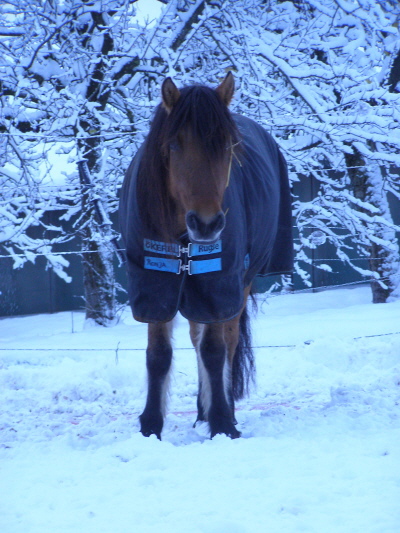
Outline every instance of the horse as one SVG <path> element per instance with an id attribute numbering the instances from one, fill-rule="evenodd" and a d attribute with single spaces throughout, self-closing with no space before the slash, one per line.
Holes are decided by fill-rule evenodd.
<path id="1" fill-rule="evenodd" d="M 250 320 L 246 305 L 255 276 L 291 272 L 293 259 L 291 204 L 286 162 L 274 139 L 259 125 L 249 118 L 231 113 L 229 106 L 233 97 L 235 81 L 230 71 L 216 89 L 201 85 L 195 85 L 179 88 L 169 76 L 162 82 L 161 102 L 156 108 L 148 135 L 127 170 L 121 190 L 119 213 L 121 232 L 126 251 L 129 300 L 134 318 L 148 324 L 148 341 L 146 357 L 148 380 L 147 401 L 140 417 L 140 431 L 145 436 L 155 435 L 161 440 L 173 351 L 171 342 L 174 316 L 179 312 L 189 321 L 191 341 L 197 354 L 198 372 L 197 421 L 208 421 L 211 438 L 220 433 L 233 439 L 240 436 L 235 417 L 235 402 L 246 394 L 255 374 L 254 354 L 252 350 Z"/>

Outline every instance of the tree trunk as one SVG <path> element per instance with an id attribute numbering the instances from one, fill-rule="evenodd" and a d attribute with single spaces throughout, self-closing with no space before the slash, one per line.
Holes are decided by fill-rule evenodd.
<path id="1" fill-rule="evenodd" d="M 83 276 L 86 320 L 93 319 L 98 325 L 106 326 L 111 325 L 115 318 L 116 291 L 114 278 L 113 257 L 114 250 L 111 244 L 111 227 L 103 222 L 96 212 L 96 207 L 87 166 L 85 161 L 78 163 L 80 180 L 85 192 L 82 196 L 82 219 L 81 223 Z"/>
<path id="2" fill-rule="evenodd" d="M 365 165 L 364 158 L 356 148 L 352 147 L 353 154 L 345 154 L 346 163 L 350 180 L 350 186 L 356 198 L 377 208 L 373 213 L 366 208 L 358 207 L 357 209 L 376 220 L 372 225 L 365 223 L 368 233 L 369 269 L 378 276 L 371 278 L 371 286 L 373 303 L 385 303 L 396 288 L 399 269 L 399 248 L 394 229 L 390 228 L 378 220 L 384 218 L 389 224 L 393 222 L 391 216 L 386 193 L 384 189 L 384 181 L 381 168 L 377 166 L 369 168 Z"/>
<path id="3" fill-rule="evenodd" d="M 375 226 L 374 236 L 387 243 L 386 246 L 376 242 L 372 242 L 370 253 L 369 266 L 372 271 L 377 273 L 382 281 L 376 280 L 371 280 L 371 285 L 374 303 L 385 303 L 387 299 L 395 290 L 398 284 L 399 264 L 399 248 L 396 236 L 395 230 L 389 228 L 381 223 L 377 222 Z M 378 208 L 378 215 L 393 224 L 386 193 L 383 187 L 384 182 L 380 167 L 376 167 L 375 172 L 370 170 L 366 170 L 367 177 L 367 194 L 366 201 Z"/>
<path id="4" fill-rule="evenodd" d="M 113 251 L 107 250 L 104 245 L 98 242 L 93 237 L 93 230 L 92 236 L 84 239 L 82 248 L 83 256 L 84 294 L 85 299 L 86 317 L 87 320 L 93 319 L 98 325 L 107 326 L 112 324 L 115 318 L 115 288 L 113 266 Z"/>
<path id="5" fill-rule="evenodd" d="M 81 224 L 84 290 L 86 319 L 92 319 L 98 324 L 104 326 L 110 325 L 115 318 L 115 287 L 113 261 L 113 250 L 111 244 L 111 225 L 104 222 L 98 211 L 99 196 L 101 192 L 101 183 L 97 183 L 96 177 L 99 176 L 102 167 L 101 124 L 97 116 L 86 108 L 79 121 L 80 131 L 84 131 L 88 135 L 77 142 L 83 161 L 78 163 L 80 180 L 84 193 L 82 197 L 82 220 Z M 106 60 L 107 54 L 113 50 L 114 43 L 110 32 L 108 28 L 102 35 L 103 43 L 86 89 L 86 101 L 97 104 L 97 110 L 100 114 L 105 110 L 110 94 L 110 86 L 102 86 L 107 70 Z M 106 24 L 102 13 L 91 11 L 93 25 L 85 27 L 85 32 L 91 35 L 99 28 L 105 28 Z M 83 42 L 89 45 L 90 41 L 85 38 Z M 97 189 L 92 188 L 96 179 Z"/>

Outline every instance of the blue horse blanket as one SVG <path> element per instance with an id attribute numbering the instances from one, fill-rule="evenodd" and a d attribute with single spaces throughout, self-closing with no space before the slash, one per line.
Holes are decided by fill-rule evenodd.
<path id="1" fill-rule="evenodd" d="M 166 243 L 150 233 L 140 220 L 136 199 L 136 179 L 141 159 L 142 147 L 137 153 L 126 174 L 121 193 L 119 214 L 122 238 L 126 249 L 129 299 L 134 318 L 143 322 L 171 321 L 178 311 L 187 319 L 202 323 L 226 321 L 238 315 L 243 307 L 244 288 L 249 285 L 256 276 L 290 273 L 293 268 L 293 255 L 291 198 L 286 163 L 275 141 L 261 126 L 246 117 L 233 115 L 241 137 L 240 162 L 233 158 L 229 185 L 226 189 L 222 208 L 226 215 L 226 225 L 218 242 L 210 245 L 189 244 L 186 234 L 174 243 Z"/>

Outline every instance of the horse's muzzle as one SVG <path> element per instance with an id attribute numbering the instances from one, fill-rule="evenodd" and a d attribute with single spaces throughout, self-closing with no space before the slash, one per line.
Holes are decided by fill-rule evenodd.
<path id="1" fill-rule="evenodd" d="M 222 231 L 225 226 L 225 214 L 221 211 L 219 212 L 206 223 L 195 211 L 189 211 L 186 215 L 186 223 L 190 240 L 193 242 L 204 243 L 212 243 L 218 240 Z"/>

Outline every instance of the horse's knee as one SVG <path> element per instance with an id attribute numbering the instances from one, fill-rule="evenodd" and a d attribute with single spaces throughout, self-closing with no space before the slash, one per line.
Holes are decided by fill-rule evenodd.
<path id="1" fill-rule="evenodd" d="M 148 372 L 153 375 L 157 375 L 161 377 L 165 376 L 168 372 L 171 365 L 172 357 L 172 348 L 170 344 L 165 342 L 157 346 L 148 347 L 146 353 L 146 364 Z"/>
<path id="2" fill-rule="evenodd" d="M 213 330 L 210 329 L 205 331 L 200 343 L 200 354 L 204 365 L 209 374 L 213 375 L 223 370 L 226 359 L 227 351 L 226 345 L 221 335 L 216 335 Z"/>
<path id="3" fill-rule="evenodd" d="M 153 376 L 158 376 L 163 377 L 168 373 L 172 359 L 172 348 L 170 340 L 170 329 L 168 324 L 149 324 L 148 333 L 148 346 L 146 352 L 146 364 L 148 372 Z"/>
<path id="4" fill-rule="evenodd" d="M 227 347 L 227 352 L 230 363 L 232 365 L 239 339 L 239 317 L 235 317 L 235 318 L 228 322 L 224 326 L 224 335 Z"/>

